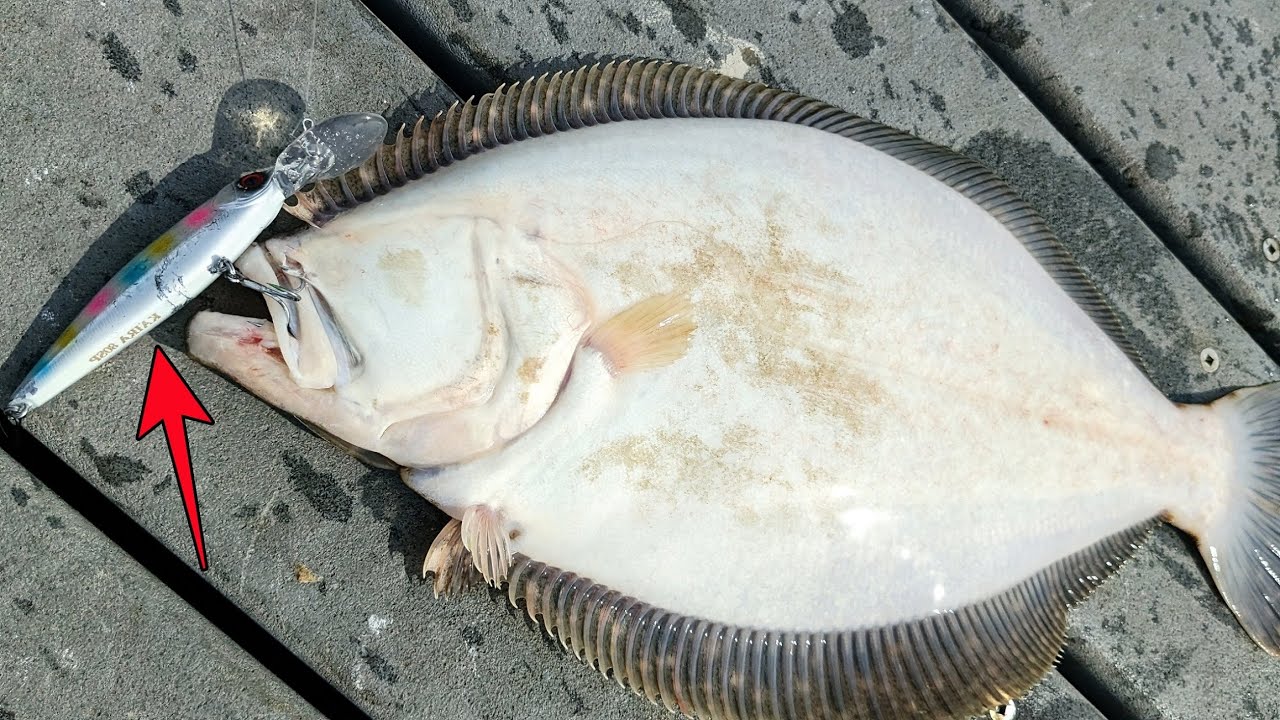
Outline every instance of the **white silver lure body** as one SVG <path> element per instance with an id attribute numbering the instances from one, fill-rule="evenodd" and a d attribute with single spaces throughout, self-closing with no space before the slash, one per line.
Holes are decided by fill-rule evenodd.
<path id="1" fill-rule="evenodd" d="M 371 156 L 386 136 L 386 121 L 378 115 L 352 114 L 333 118 L 313 127 L 307 120 L 302 133 L 280 155 L 273 169 L 249 172 L 224 188 L 140 252 L 99 291 L 18 386 L 3 412 L 14 422 L 45 403 L 140 338 L 210 286 L 277 216 L 286 198 L 307 183 L 345 172 Z"/>

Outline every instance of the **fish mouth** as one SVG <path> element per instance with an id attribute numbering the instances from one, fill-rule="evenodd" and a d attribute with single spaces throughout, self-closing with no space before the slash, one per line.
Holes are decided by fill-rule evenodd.
<path id="1" fill-rule="evenodd" d="M 276 343 L 294 381 L 302 387 L 318 389 L 343 387 L 358 377 L 363 369 L 363 358 L 327 300 L 291 254 L 299 246 L 295 239 L 283 238 L 270 241 L 265 245 L 252 245 L 237 261 L 236 265 L 245 277 L 267 286 L 276 285 L 296 294 L 297 300 L 264 293 L 271 319 L 277 331 Z"/>
<path id="2" fill-rule="evenodd" d="M 275 376 L 288 371 L 275 330 L 267 320 L 230 315 L 203 310 L 195 315 L 188 326 L 188 351 L 198 361 L 239 381 L 258 376 Z"/>
<path id="3" fill-rule="evenodd" d="M 210 311 L 201 311 L 192 318 L 187 329 L 188 352 L 194 359 L 238 384 L 267 403 L 311 425 L 363 447 L 375 447 L 377 440 L 371 433 L 363 412 L 328 388 L 306 388 L 295 382 L 275 326 L 268 320 L 231 315 Z"/>
<path id="4" fill-rule="evenodd" d="M 193 358 L 235 382 L 269 404 L 309 424 L 336 435 L 365 443 L 364 448 L 377 441 L 356 421 L 366 415 L 336 392 L 352 380 L 362 366 L 347 334 L 343 332 L 324 297 L 310 283 L 303 268 L 290 255 L 299 247 L 295 238 L 284 238 L 250 246 L 235 263 L 243 277 L 265 286 L 280 286 L 296 294 L 297 300 L 263 292 L 270 319 L 244 317 L 209 311 L 197 313 L 188 324 L 188 351 Z"/>

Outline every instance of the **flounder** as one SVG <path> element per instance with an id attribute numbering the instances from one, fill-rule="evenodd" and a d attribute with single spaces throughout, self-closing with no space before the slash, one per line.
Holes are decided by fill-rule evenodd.
<path id="1" fill-rule="evenodd" d="M 189 327 L 192 355 L 365 458 L 403 468 L 405 482 L 452 517 L 425 557 L 439 594 L 484 582 L 508 587 L 509 596 L 586 663 L 651 700 L 696 718 L 961 718 L 1020 697 L 1049 671 L 1065 642 L 1067 611 L 1119 568 L 1161 517 L 1198 537 L 1215 582 L 1245 629 L 1268 653 L 1280 653 L 1280 479 L 1280 389 L 1242 389 L 1206 406 L 1172 404 L 1151 384 L 1113 312 L 1036 213 L 990 171 L 963 156 L 812 99 L 684 66 L 645 60 L 597 66 L 503 88 L 402 133 L 360 169 L 301 194 L 293 211 L 317 227 L 249 249 L 238 267 L 259 282 L 288 284 L 302 296 L 295 308 L 270 303 L 271 322 L 202 312 Z"/>

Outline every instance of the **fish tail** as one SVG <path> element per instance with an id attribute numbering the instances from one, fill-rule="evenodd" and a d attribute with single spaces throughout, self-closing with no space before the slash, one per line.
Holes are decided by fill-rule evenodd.
<path id="1" fill-rule="evenodd" d="M 1201 551 L 1219 589 L 1241 624 L 1255 641 L 1270 654 L 1280 656 L 1280 383 L 1237 391 L 1214 403 L 1212 408 L 1224 417 L 1230 442 L 1235 454 L 1224 507 L 1200 534 Z"/>

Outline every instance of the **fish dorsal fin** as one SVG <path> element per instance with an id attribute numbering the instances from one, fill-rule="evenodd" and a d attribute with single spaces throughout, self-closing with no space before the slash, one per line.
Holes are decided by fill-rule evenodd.
<path id="1" fill-rule="evenodd" d="M 1011 231 L 1044 269 L 1141 370 L 1147 370 L 1113 309 L 1034 209 L 987 167 L 961 154 L 806 96 L 706 70 L 662 60 L 637 59 L 602 64 L 543 76 L 500 88 L 475 100 L 459 101 L 429 121 L 421 117 L 411 129 L 402 127 L 393 140 L 361 166 L 336 179 L 322 181 L 296 195 L 297 203 L 286 208 L 304 221 L 319 226 L 340 213 L 444 167 L 505 144 L 606 123 L 659 118 L 726 118 L 772 120 L 812 127 L 856 141 L 887 154 L 939 180 L 977 204 Z"/>

